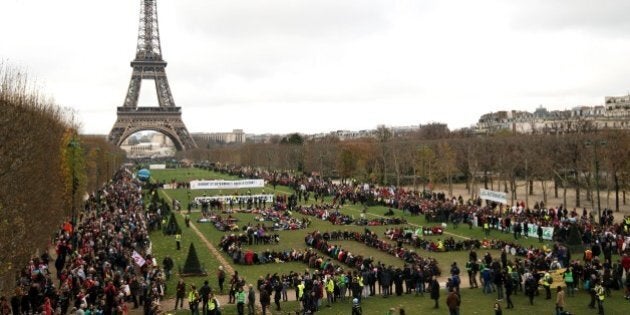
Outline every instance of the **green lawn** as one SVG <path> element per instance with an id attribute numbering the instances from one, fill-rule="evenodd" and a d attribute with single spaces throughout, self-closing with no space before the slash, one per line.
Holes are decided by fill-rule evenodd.
<path id="1" fill-rule="evenodd" d="M 446 292 L 442 290 L 439 310 L 432 309 L 433 303 L 428 297 L 415 297 L 407 295 L 385 299 L 378 297 L 368 298 L 363 303 L 364 314 L 383 314 L 391 307 L 404 307 L 408 314 L 448 314 L 445 303 Z M 357 226 L 335 226 L 329 223 L 309 216 L 313 224 L 308 230 L 280 231 L 280 245 L 260 245 L 244 246 L 245 249 L 261 251 L 267 248 L 281 250 L 292 248 L 305 248 L 304 239 L 305 234 L 314 230 L 327 231 L 340 230 L 363 231 L 365 227 Z M 462 289 L 462 314 L 493 314 L 492 309 L 497 294 L 483 295 L 479 289 Z M 247 266 L 232 265 L 249 283 L 254 283 L 258 277 L 270 274 L 305 270 L 306 264 L 288 263 Z M 152 171 L 155 179 L 169 179 L 186 180 L 203 178 L 208 179 L 234 179 L 232 177 L 203 170 L 185 169 Z M 554 300 L 547 301 L 540 297 L 536 298 L 535 305 L 531 307 L 522 293 L 513 297 L 516 308 L 512 310 L 504 310 L 504 314 L 530 314 L 537 312 L 548 314 L 554 312 Z M 209 254 L 194 232 L 185 227 L 180 216 L 178 216 L 183 231 L 183 238 L 186 250 L 190 240 L 194 241 L 202 262 L 210 271 L 211 286 L 216 287 L 214 271 L 218 265 L 216 258 Z M 177 264 L 183 264 L 186 251 L 176 252 L 173 237 L 166 237 L 159 232 L 151 234 L 154 245 L 154 253 L 161 259 L 166 253 L 171 254 Z M 395 266 L 403 264 L 399 259 L 354 241 L 332 241 L 356 253 L 369 256 Z M 444 270 L 455 260 L 462 268 L 467 258 L 467 251 L 439 253 L 430 252 L 420 249 L 416 249 L 420 255 L 435 257 L 439 262 L 440 267 Z M 606 314 L 626 314 L 630 308 L 628 302 L 621 297 L 621 292 L 613 291 L 613 297 L 605 300 Z M 580 314 L 597 313 L 586 308 L 590 297 L 581 291 L 576 297 L 567 298 L 567 309 L 574 313 Z M 463 237 L 483 239 L 485 235 L 480 228 L 469 229 L 465 224 L 456 229 L 449 226 L 447 232 Z M 216 245 L 223 234 L 209 223 L 196 225 L 209 241 Z M 331 308 L 323 307 L 319 314 L 350 314 L 350 303 L 337 303 Z M 175 198 L 185 203 L 187 196 L 187 189 L 161 191 L 171 198 Z M 422 226 L 430 226 L 436 223 L 426 223 L 424 216 L 404 216 L 410 223 Z M 256 222 L 252 214 L 234 214 L 239 220 L 239 226 Z M 358 217 L 362 209 L 361 205 L 346 205 L 341 211 Z M 381 216 L 387 211 L 387 207 L 377 206 L 368 208 L 368 216 Z M 492 231 L 490 238 L 513 241 L 513 234 L 503 234 L 498 231 Z M 526 246 L 541 246 L 537 239 L 519 239 L 520 244 Z M 231 305 L 224 305 L 222 314 L 236 314 L 235 307 Z M 295 302 L 283 303 L 284 310 L 291 310 L 296 308 Z M 368 227 L 381 236 L 387 227 Z M 278 186 L 277 191 L 289 194 L 292 189 Z M 204 278 L 188 278 L 187 282 L 192 281 L 200 285 Z M 204 191 L 193 191 L 193 196 L 202 195 Z M 428 237 L 432 239 L 444 238 L 450 235 Z M 200 214 L 194 212 L 192 216 L 194 222 Z M 273 192 L 273 187 L 266 187 L 264 191 Z M 494 256 L 498 256 L 498 251 L 490 251 Z M 210 191 L 206 194 L 219 193 L 218 191 Z M 223 254 L 226 259 L 231 262 L 231 258 Z M 486 251 L 478 250 L 480 256 Z M 173 279 L 168 286 L 172 288 Z M 274 312 L 273 314 L 286 314 Z M 507 306 L 503 301 L 502 306 Z"/>

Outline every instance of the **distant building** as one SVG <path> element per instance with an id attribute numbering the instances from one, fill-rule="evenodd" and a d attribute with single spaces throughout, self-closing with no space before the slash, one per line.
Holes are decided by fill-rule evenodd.
<path id="1" fill-rule="evenodd" d="M 569 133 L 587 129 L 630 129 L 630 95 L 619 97 L 605 97 L 605 106 L 577 106 L 567 110 L 549 111 L 540 105 L 533 113 L 522 111 L 501 111 L 482 115 L 476 126 L 476 133 L 490 133 L 505 130 L 517 133 Z"/>
<path id="2" fill-rule="evenodd" d="M 196 140 L 198 139 L 207 142 L 226 143 L 224 144 L 231 143 L 244 143 L 247 137 L 242 129 L 233 129 L 233 132 L 211 133 L 191 133 L 192 137 Z"/>
<path id="3" fill-rule="evenodd" d="M 164 134 L 157 132 L 143 132 L 141 133 L 132 135 L 122 143 L 121 148 L 126 151 L 129 158 L 165 157 L 172 156 L 174 155 L 176 151 L 173 142 Z"/>

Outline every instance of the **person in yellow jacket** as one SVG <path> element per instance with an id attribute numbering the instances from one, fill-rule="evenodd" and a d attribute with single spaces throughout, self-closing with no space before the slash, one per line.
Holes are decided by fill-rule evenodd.
<path id="1" fill-rule="evenodd" d="M 334 301 L 334 290 L 335 284 L 333 279 L 332 276 L 328 276 L 326 281 L 325 285 L 327 300 L 327 307 L 330 307 L 331 305 Z"/>
<path id="2" fill-rule="evenodd" d="M 545 273 L 541 281 L 546 293 L 546 298 L 547 300 L 551 299 L 551 291 L 550 289 L 552 281 L 553 281 L 551 275 L 550 276 L 549 272 L 545 272 Z"/>
<path id="3" fill-rule="evenodd" d="M 176 250 L 180 250 L 181 248 L 181 234 L 177 233 L 175 236 L 176 246 Z"/>
<path id="4" fill-rule="evenodd" d="M 302 306 L 304 302 L 304 291 L 305 287 L 304 282 L 303 280 L 300 284 L 297 285 L 297 299 L 299 303 L 300 304 L 298 304 L 301 311 L 302 307 Z"/>
<path id="5" fill-rule="evenodd" d="M 188 297 L 189 307 L 191 311 L 191 315 L 199 315 L 198 306 L 200 298 L 198 291 L 196 289 L 195 285 L 191 285 L 191 289 L 188 293 Z"/>
<path id="6" fill-rule="evenodd" d="M 601 281 L 598 281 L 596 286 L 594 288 L 595 293 L 598 306 L 598 314 L 600 315 L 604 315 L 604 307 L 603 305 L 605 297 L 605 291 L 602 285 L 601 286 Z"/>
<path id="7" fill-rule="evenodd" d="M 215 315 L 220 314 L 220 305 L 218 301 L 215 296 L 211 293 L 210 292 L 210 297 L 207 303 L 207 305 L 208 315 Z"/>

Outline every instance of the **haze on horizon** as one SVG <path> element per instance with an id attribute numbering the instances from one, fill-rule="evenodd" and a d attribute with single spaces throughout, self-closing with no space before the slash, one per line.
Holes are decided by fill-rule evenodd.
<path id="1" fill-rule="evenodd" d="M 403 126 L 442 122 L 454 129 L 474 125 L 481 114 L 501 110 L 533 110 L 540 105 L 552 110 L 584 105 L 601 105 L 605 96 L 625 95 L 629 91 L 630 21 L 626 16 L 630 9 L 629 1 L 545 0 L 519 1 L 482 0 L 478 1 L 449 1 L 295 0 L 245 1 L 157 0 L 163 56 L 168 63 L 167 73 L 176 104 L 182 108 L 184 121 L 191 132 L 220 132 L 239 128 L 248 133 L 313 133 L 344 129 L 373 129 L 378 125 Z M 0 2 L 0 33 L 5 44 L 0 46 L 0 61 L 27 71 L 59 105 L 75 109 L 85 134 L 108 134 L 116 118 L 116 107 L 122 105 L 131 73 L 129 65 L 135 54 L 140 0 L 82 1 L 8 0 Z M 150 81 L 144 81 L 140 105 L 153 105 L 155 91 Z"/>

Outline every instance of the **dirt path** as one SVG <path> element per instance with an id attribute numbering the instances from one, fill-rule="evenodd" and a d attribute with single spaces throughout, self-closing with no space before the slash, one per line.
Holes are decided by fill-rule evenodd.
<path id="1" fill-rule="evenodd" d="M 219 251 L 200 231 L 191 220 L 190 226 L 197 235 L 199 239 L 201 239 L 208 249 L 215 257 L 223 267 L 226 273 L 230 275 L 234 274 L 234 269 L 227 260 L 223 257 Z M 184 217 L 184 213 L 179 213 L 180 216 Z"/>

